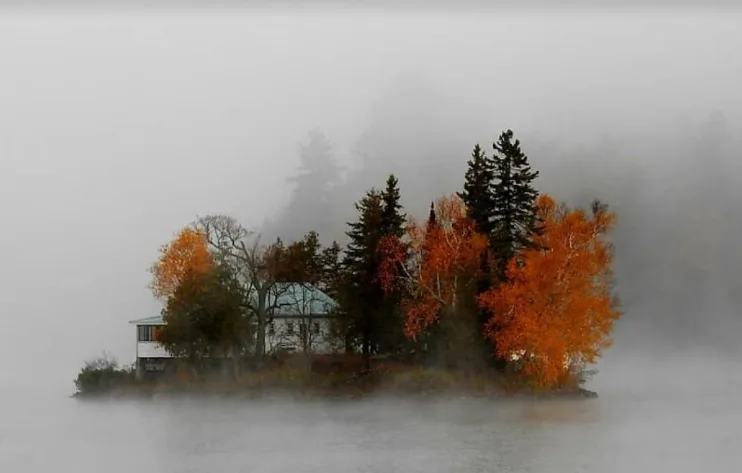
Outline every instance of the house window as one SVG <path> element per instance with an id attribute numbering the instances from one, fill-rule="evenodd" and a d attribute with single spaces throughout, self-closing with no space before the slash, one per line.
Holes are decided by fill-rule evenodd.
<path id="1" fill-rule="evenodd" d="M 145 325 L 141 325 L 137 327 L 138 329 L 138 342 L 151 342 L 153 339 L 153 326 Z"/>
<path id="2" fill-rule="evenodd" d="M 305 336 L 307 331 L 307 328 L 305 323 L 301 322 L 299 326 L 300 330 L 300 334 L 303 336 Z"/>
<path id="3" fill-rule="evenodd" d="M 318 322 L 314 322 L 316 323 L 313 323 L 313 334 L 318 335 L 319 335 L 320 331 L 320 325 Z"/>
<path id="4" fill-rule="evenodd" d="M 139 325 L 137 328 L 137 342 L 155 342 L 159 340 L 159 336 L 162 326 L 143 325 Z"/>
<path id="5" fill-rule="evenodd" d="M 270 336 L 274 336 L 275 334 L 275 326 L 273 322 L 270 322 L 268 325 L 268 335 Z"/>
<path id="6" fill-rule="evenodd" d="M 292 322 L 287 322 L 287 334 L 292 335 L 294 334 L 294 323 Z"/>

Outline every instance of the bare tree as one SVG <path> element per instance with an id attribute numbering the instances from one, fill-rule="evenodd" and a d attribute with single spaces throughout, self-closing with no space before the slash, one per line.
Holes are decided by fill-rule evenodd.
<path id="1" fill-rule="evenodd" d="M 279 269 L 280 261 L 277 257 L 281 249 L 280 242 L 272 245 L 261 245 L 259 235 L 246 229 L 233 217 L 219 214 L 213 214 L 198 218 L 194 225 L 205 233 L 209 246 L 215 251 L 215 257 L 232 266 L 245 288 L 245 307 L 256 319 L 257 328 L 254 354 L 260 359 L 265 353 L 265 343 L 266 327 L 281 300 L 279 292 L 283 289 L 276 279 Z"/>

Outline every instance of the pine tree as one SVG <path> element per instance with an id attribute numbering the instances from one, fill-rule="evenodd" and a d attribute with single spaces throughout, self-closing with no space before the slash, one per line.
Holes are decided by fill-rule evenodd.
<path id="1" fill-rule="evenodd" d="M 406 217 L 402 211 L 402 206 L 400 202 L 401 198 L 401 194 L 398 183 L 398 180 L 394 174 L 390 174 L 386 182 L 386 189 L 381 193 L 382 203 L 382 231 L 384 235 L 394 235 L 401 237 L 404 233 L 404 225 Z"/>
<path id="2" fill-rule="evenodd" d="M 492 219 L 495 205 L 494 196 L 492 187 L 495 175 L 494 170 L 495 164 L 493 160 L 487 157 L 478 143 L 474 148 L 471 159 L 467 161 L 468 167 L 465 176 L 464 191 L 458 193 L 466 205 L 468 216 L 475 222 L 478 232 L 487 236 L 491 235 L 494 228 Z"/>
<path id="3" fill-rule="evenodd" d="M 299 166 L 295 175 L 287 180 L 293 187 L 287 206 L 280 211 L 275 220 L 268 222 L 264 234 L 281 236 L 289 241 L 293 241 L 302 238 L 305 233 L 315 229 L 320 229 L 325 237 L 332 234 L 336 221 L 333 217 L 337 215 L 337 190 L 342 181 L 342 170 L 336 161 L 331 143 L 320 130 L 310 130 L 307 141 L 299 146 Z"/>
<path id="4" fill-rule="evenodd" d="M 467 161 L 468 167 L 465 176 L 464 191 L 457 193 L 467 207 L 467 216 L 474 221 L 477 231 L 491 240 L 493 235 L 494 226 L 493 217 L 495 206 L 494 186 L 495 170 L 495 164 L 492 158 L 488 157 L 478 143 L 472 151 L 471 159 Z M 489 256 L 486 252 L 482 256 L 480 267 L 480 275 L 477 281 L 477 294 L 485 293 L 492 286 Z M 490 315 L 483 311 L 480 315 L 482 324 L 489 319 Z"/>
<path id="5" fill-rule="evenodd" d="M 437 218 L 435 210 L 434 202 L 431 201 L 429 212 L 428 220 L 426 225 L 427 231 L 429 231 L 437 226 Z"/>
<path id="6" fill-rule="evenodd" d="M 528 158 L 521 150 L 519 140 L 513 140 L 513 131 L 507 130 L 501 134 L 497 142 L 493 145 L 495 152 L 493 156 L 494 170 L 492 225 L 492 232 L 490 236 L 490 248 L 496 259 L 499 280 L 504 280 L 506 266 L 519 250 L 533 247 L 533 236 L 541 233 L 541 227 L 536 212 L 536 201 L 538 197 L 538 192 L 531 183 L 539 176 L 539 171 L 532 171 Z"/>
<path id="7" fill-rule="evenodd" d="M 358 213 L 358 221 L 348 223 L 350 228 L 346 233 L 350 240 L 346 248 L 343 264 L 347 280 L 346 289 L 346 306 L 348 318 L 346 325 L 347 337 L 346 346 L 351 345 L 350 340 L 356 340 L 361 342 L 364 369 L 367 373 L 370 369 L 370 356 L 374 348 L 378 316 L 383 304 L 384 294 L 377 280 L 377 276 L 380 260 L 377 249 L 383 235 L 383 194 L 372 188 L 355 206 Z"/>
<path id="8" fill-rule="evenodd" d="M 382 292 L 383 296 L 377 316 L 376 349 L 381 353 L 391 353 L 398 352 L 403 346 L 405 339 L 403 330 L 404 324 L 404 315 L 399 307 L 401 294 L 394 292 Z M 396 176 L 391 173 L 386 182 L 386 189 L 381 193 L 382 205 L 382 237 L 392 236 L 401 237 L 405 234 L 406 215 L 402 212 L 401 193 Z M 379 284 L 377 279 L 375 284 Z"/>
<path id="9" fill-rule="evenodd" d="M 333 241 L 331 245 L 323 248 L 319 258 L 322 269 L 322 277 L 319 286 L 327 295 L 336 300 L 339 300 L 341 288 L 343 280 L 342 250 L 337 241 Z"/>

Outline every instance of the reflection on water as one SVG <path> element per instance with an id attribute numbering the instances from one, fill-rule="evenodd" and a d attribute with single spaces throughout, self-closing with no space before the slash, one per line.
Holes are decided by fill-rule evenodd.
<path id="1" fill-rule="evenodd" d="M 705 398 L 692 397 L 642 400 L 635 397 L 594 399 L 582 401 L 517 401 L 451 400 L 441 401 L 381 400 L 332 404 L 314 403 L 179 400 L 139 402 L 80 402 L 65 398 L 53 402 L 17 397 L 3 399 L 0 429 L 0 472 L 42 472 L 62 469 L 84 473 L 180 472 L 209 473 L 244 471 L 275 472 L 500 472 L 632 472 L 655 471 L 691 472 L 708 471 L 738 471 L 742 403 L 737 396 L 716 395 Z"/>

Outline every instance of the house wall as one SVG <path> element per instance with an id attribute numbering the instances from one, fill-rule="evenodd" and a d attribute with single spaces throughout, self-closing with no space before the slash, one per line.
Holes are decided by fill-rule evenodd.
<path id="1" fill-rule="evenodd" d="M 330 337 L 330 318 L 321 316 L 307 316 L 283 317 L 274 317 L 272 334 L 269 326 L 266 331 L 266 352 L 271 353 L 280 348 L 298 353 L 303 353 L 303 340 L 301 335 L 300 326 L 302 322 L 306 323 L 309 329 L 308 352 L 316 354 L 327 354 L 342 351 L 343 347 Z M 172 357 L 165 349 L 156 342 L 150 341 L 137 341 L 137 358 L 167 359 Z M 314 324 L 319 324 L 319 333 L 314 332 Z M 293 324 L 293 334 L 289 329 L 289 324 Z"/>
<path id="2" fill-rule="evenodd" d="M 317 316 L 311 317 L 308 316 L 304 317 L 274 317 L 272 324 L 273 326 L 273 334 L 268 326 L 266 332 L 266 351 L 270 353 L 282 348 L 299 353 L 303 353 L 303 346 L 300 328 L 301 322 L 307 323 L 309 331 L 309 343 L 308 352 L 315 354 L 325 354 L 338 352 L 339 348 L 330 336 L 330 319 L 327 317 Z M 319 333 L 314 333 L 314 324 L 319 324 Z M 293 323 L 293 333 L 290 332 L 289 327 Z"/>
<path id="3" fill-rule="evenodd" d="M 137 358 L 171 358 L 171 355 L 161 346 L 155 342 L 137 342 Z"/>

